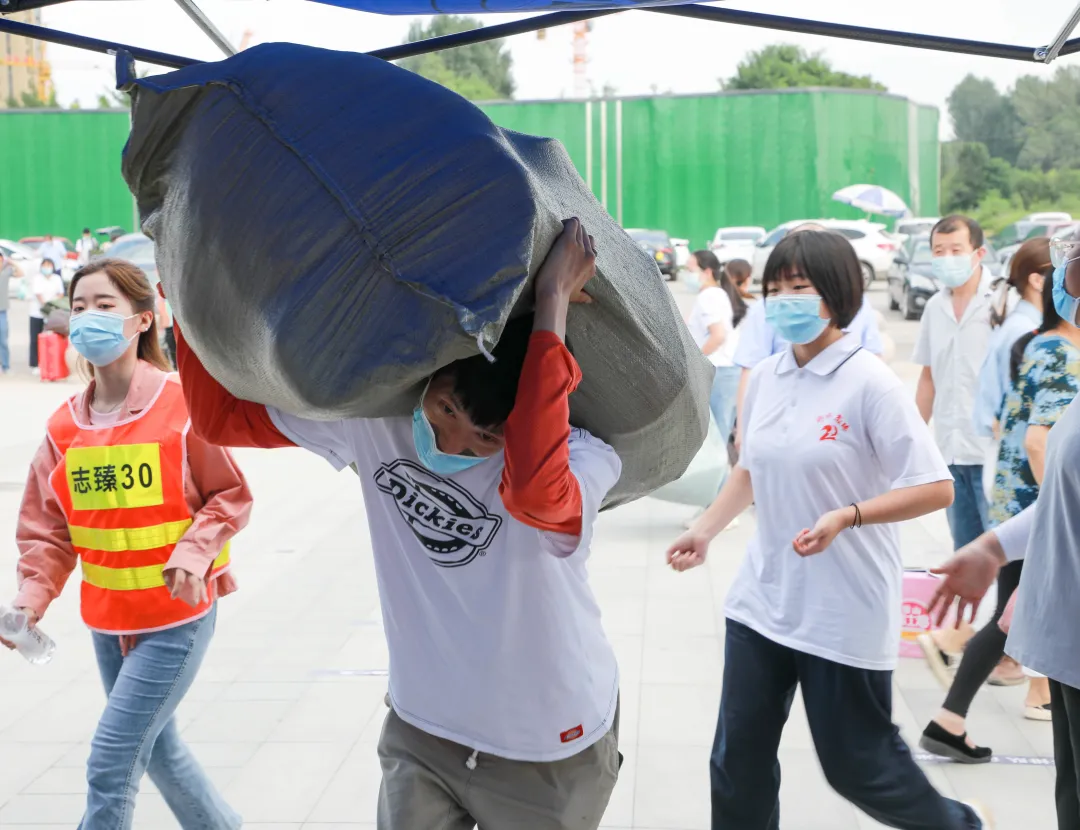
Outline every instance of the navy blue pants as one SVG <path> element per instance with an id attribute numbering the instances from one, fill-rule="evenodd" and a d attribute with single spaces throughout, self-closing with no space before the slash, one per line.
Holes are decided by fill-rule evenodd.
<path id="1" fill-rule="evenodd" d="M 777 751 L 797 686 L 801 684 L 806 713 L 819 760 L 830 787 L 878 822 L 902 830 L 979 830 L 981 825 L 971 808 L 940 796 L 917 765 L 891 718 L 892 672 L 856 669 L 782 646 L 729 619 L 726 626 L 726 657 L 720 713 L 710 764 L 712 797 L 712 830 L 778 830 L 780 773 Z"/>

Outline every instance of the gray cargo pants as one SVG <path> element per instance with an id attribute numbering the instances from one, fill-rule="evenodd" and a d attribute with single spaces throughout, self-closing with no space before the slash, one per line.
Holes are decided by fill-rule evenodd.
<path id="1" fill-rule="evenodd" d="M 612 729 L 596 743 L 569 759 L 547 763 L 520 762 L 483 754 L 474 755 L 471 749 L 429 734 L 406 723 L 391 709 L 384 723 L 378 749 L 383 775 L 379 794 L 377 830 L 525 830 L 597 830 L 617 780 L 621 757 L 618 751 L 618 709 Z"/>

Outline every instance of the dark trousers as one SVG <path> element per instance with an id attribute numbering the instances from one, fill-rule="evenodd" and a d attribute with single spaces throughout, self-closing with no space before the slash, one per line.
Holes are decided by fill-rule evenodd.
<path id="1" fill-rule="evenodd" d="M 29 319 L 30 340 L 29 349 L 29 362 L 30 368 L 37 368 L 39 364 L 38 355 L 38 337 L 44 330 L 44 319 L 31 317 Z"/>
<path id="2" fill-rule="evenodd" d="M 1080 691 L 1050 679 L 1051 704 L 1056 772 L 1056 804 L 1059 830 L 1080 830 L 1080 771 L 1077 760 L 1080 756 Z"/>
<path id="3" fill-rule="evenodd" d="M 1009 563 L 1001 569 L 998 578 L 997 606 L 993 617 L 968 643 L 953 683 L 942 707 L 950 712 L 966 718 L 973 699 L 1003 656 L 1007 636 L 998 625 L 1009 599 L 1019 584 L 1023 564 L 1023 560 Z"/>
<path id="4" fill-rule="evenodd" d="M 919 768 L 891 719 L 892 672 L 856 669 L 782 646 L 729 619 L 727 623 L 724 681 L 718 724 L 710 764 L 712 796 L 712 830 L 778 830 L 780 773 L 777 751 L 797 686 L 801 684 L 806 713 L 819 760 L 830 787 L 878 822 L 902 830 L 979 830 L 981 823 L 969 807 L 940 796 Z"/>
<path id="5" fill-rule="evenodd" d="M 167 356 L 175 369 L 178 366 L 176 356 L 176 344 L 174 330 L 172 326 L 165 327 L 165 343 Z"/>

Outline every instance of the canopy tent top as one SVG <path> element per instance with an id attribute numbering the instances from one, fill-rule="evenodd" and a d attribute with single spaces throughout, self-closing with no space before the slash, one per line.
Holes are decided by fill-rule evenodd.
<path id="1" fill-rule="evenodd" d="M 310 0 L 336 6 L 380 14 L 409 15 L 465 13 L 501 13 L 541 11 L 546 13 L 517 21 L 381 49 L 368 54 L 389 61 L 563 25 L 630 10 L 875 43 L 1048 64 L 1061 55 L 1080 53 L 1080 38 L 1069 38 L 1080 21 L 1080 2 L 1047 44 L 1032 46 L 953 38 L 914 32 L 881 29 L 708 6 L 676 0 Z M 0 17 L 0 32 L 119 56 L 118 87 L 130 73 L 126 62 L 136 60 L 164 67 L 179 68 L 196 64 L 198 60 L 27 24 Z M 227 57 L 236 50 L 192 0 L 175 0 Z M 46 7 L 71 0 L 0 0 L 0 15 Z"/>

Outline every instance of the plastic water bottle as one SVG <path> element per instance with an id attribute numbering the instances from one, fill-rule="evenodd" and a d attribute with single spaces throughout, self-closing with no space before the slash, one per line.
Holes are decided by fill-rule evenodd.
<path id="1" fill-rule="evenodd" d="M 17 651 L 21 654 L 32 664 L 41 665 L 49 662 L 55 651 L 55 642 L 38 628 L 29 626 L 29 617 L 25 612 L 0 606 L 0 637 L 14 644 Z"/>

